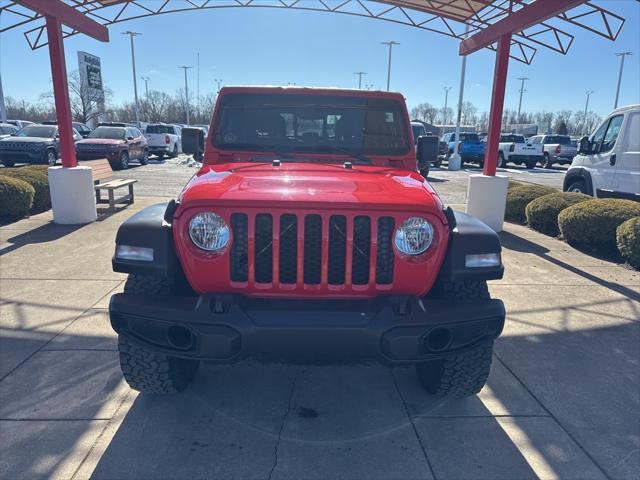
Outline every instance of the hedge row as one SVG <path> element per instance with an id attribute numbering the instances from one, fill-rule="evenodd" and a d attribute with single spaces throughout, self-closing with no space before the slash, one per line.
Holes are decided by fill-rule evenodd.
<path id="1" fill-rule="evenodd" d="M 4 176 L 8 176 L 22 180 L 30 184 L 35 189 L 35 194 L 31 208 L 30 213 L 34 214 L 43 212 L 51 208 L 51 203 L 49 185 L 48 181 L 47 166 L 28 166 L 19 168 L 4 168 L 1 173 Z"/>
<path id="2" fill-rule="evenodd" d="M 640 215 L 640 203 L 629 200 L 615 199 L 594 199 L 565 208 L 558 216 L 558 222 L 561 234 L 568 243 L 575 247 L 605 255 L 614 255 L 618 254 L 617 241 L 617 230 L 624 222 Z"/>
<path id="3" fill-rule="evenodd" d="M 551 236 L 561 236 L 568 243 L 577 248 L 611 257 L 621 256 L 636 269 L 640 269 L 640 203 L 627 200 L 613 199 L 595 199 L 589 196 L 577 193 L 564 193 L 548 187 L 518 182 L 510 182 L 507 195 L 505 219 L 514 222 L 529 225 L 532 229 Z"/>
<path id="4" fill-rule="evenodd" d="M 41 213 L 51 208 L 51 203 L 47 169 L 47 165 L 35 165 L 16 168 L 4 168 L 0 170 L 0 219 L 3 223 L 17 220 L 29 214 Z"/>
<path id="5" fill-rule="evenodd" d="M 505 213 L 505 219 L 512 222 L 523 224 L 526 222 L 526 215 L 525 211 L 528 204 L 537 198 L 548 194 L 557 192 L 555 188 L 540 185 L 528 184 L 524 184 L 513 182 L 508 189 Z"/>
<path id="6" fill-rule="evenodd" d="M 14 177 L 0 175 L 0 221 L 5 222 L 13 221 L 21 218 L 27 215 L 32 206 L 35 193 L 34 188 L 27 182 Z"/>
<path id="7" fill-rule="evenodd" d="M 640 215 L 623 222 L 619 227 L 618 225 L 616 232 L 617 246 L 620 253 L 625 260 L 634 268 L 640 270 Z"/>

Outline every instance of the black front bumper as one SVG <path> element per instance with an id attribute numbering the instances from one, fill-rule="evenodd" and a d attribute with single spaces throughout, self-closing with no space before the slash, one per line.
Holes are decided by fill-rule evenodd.
<path id="1" fill-rule="evenodd" d="M 351 301 L 281 300 L 251 299 L 247 297 L 209 294 L 198 297 L 164 297 L 124 294 L 112 295 L 109 309 L 113 330 L 152 350 L 175 356 L 222 362 L 231 362 L 245 358 L 322 362 L 377 361 L 394 364 L 410 363 L 438 358 L 471 349 L 494 339 L 502 333 L 505 317 L 504 305 L 500 300 L 490 300 L 475 304 L 455 305 L 436 300 L 422 300 L 410 297 L 379 297 L 375 299 Z"/>

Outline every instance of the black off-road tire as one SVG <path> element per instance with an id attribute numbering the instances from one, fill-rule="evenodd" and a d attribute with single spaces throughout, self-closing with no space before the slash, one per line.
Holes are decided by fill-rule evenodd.
<path id="1" fill-rule="evenodd" d="M 489 300 L 490 296 L 486 281 L 459 281 L 457 282 L 441 282 L 435 287 L 438 289 L 437 293 L 440 298 L 452 303 L 474 303 Z"/>
<path id="2" fill-rule="evenodd" d="M 124 335 L 119 335 L 118 344 L 120 363 L 124 378 L 132 388 L 141 392 L 159 394 L 175 393 L 186 388 L 196 374 L 199 367 L 199 361 L 170 356 L 154 352 L 134 343 Z M 175 282 L 171 279 L 148 275 L 130 274 L 125 284 L 124 293 L 131 294 L 166 296 L 175 292 L 176 288 Z"/>
<path id="3" fill-rule="evenodd" d="M 426 391 L 436 396 L 457 398 L 471 396 L 479 393 L 486 383 L 490 370 L 492 359 L 492 349 L 493 341 L 481 347 L 436 361 L 416 364 L 416 373 L 422 385 Z"/>
<path id="4" fill-rule="evenodd" d="M 118 341 L 119 358 L 122 372 L 125 379 L 131 388 L 145 393 L 164 394 L 175 393 L 185 389 L 197 373 L 199 361 L 168 356 L 148 350 L 133 343 L 127 338 L 120 335 Z"/>
<path id="5" fill-rule="evenodd" d="M 441 397 L 461 397 L 475 395 L 480 391 L 486 382 L 490 370 L 493 341 L 468 352 L 456 354 L 440 359 L 416 364 L 416 373 L 421 383 L 427 392 Z M 486 281 L 471 281 L 445 282 L 439 281 L 432 291 L 434 296 L 453 304 L 466 304 L 483 302 L 489 300 L 490 296 Z"/>

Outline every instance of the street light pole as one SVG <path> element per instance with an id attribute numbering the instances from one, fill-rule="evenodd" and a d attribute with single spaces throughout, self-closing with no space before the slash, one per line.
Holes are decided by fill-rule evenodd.
<path id="1" fill-rule="evenodd" d="M 447 111 L 448 105 L 448 95 L 449 91 L 453 88 L 450 86 L 445 86 L 444 88 L 445 94 L 445 98 L 443 114 L 443 124 L 446 125 L 447 123 L 448 116 L 447 115 L 448 109 Z"/>
<path id="2" fill-rule="evenodd" d="M 460 127 L 462 111 L 462 106 L 464 95 L 464 90 L 466 66 L 467 55 L 463 55 L 462 60 L 460 79 L 459 95 L 457 109 L 456 125 L 454 141 L 454 148 L 453 155 L 449 158 L 448 165 L 448 170 L 459 170 L 462 165 L 462 160 L 458 151 L 458 146 L 460 138 Z M 468 38 L 469 26 L 468 23 L 465 27 L 464 39 Z"/>
<path id="3" fill-rule="evenodd" d="M 6 110 L 2 85 L 1 76 L 0 77 L 0 121 L 3 123 L 7 123 L 7 115 Z"/>
<path id="4" fill-rule="evenodd" d="M 520 94 L 519 99 L 517 118 L 518 123 L 520 123 L 520 118 L 522 102 L 523 94 L 525 92 L 524 87 L 524 82 L 530 79 L 526 77 L 517 77 L 519 78 L 517 79 L 521 81 L 521 87 L 519 91 Z"/>
<path id="5" fill-rule="evenodd" d="M 390 83 L 391 67 L 392 53 L 392 49 L 394 45 L 400 45 L 400 43 L 393 41 L 389 41 L 385 42 L 380 43 L 388 46 L 388 62 L 387 83 L 387 89 L 385 90 L 389 91 L 390 89 Z"/>
<path id="6" fill-rule="evenodd" d="M 367 74 L 367 72 L 360 71 L 358 72 L 354 72 L 354 75 L 358 75 L 358 89 L 361 89 L 362 87 L 362 76 Z"/>
<path id="7" fill-rule="evenodd" d="M 615 55 L 620 57 L 621 58 L 619 74 L 617 85 L 615 100 L 614 105 L 614 109 L 618 108 L 618 103 L 620 90 L 623 71 L 625 57 L 630 54 L 631 56 L 632 52 L 619 52 L 615 53 Z"/>
<path id="8" fill-rule="evenodd" d="M 147 121 L 150 121 L 150 118 L 148 106 L 149 96 L 148 83 L 150 79 L 150 77 L 146 76 L 147 77 L 143 76 L 141 78 L 145 83 L 145 96 L 147 103 L 145 109 L 147 112 Z"/>
<path id="9" fill-rule="evenodd" d="M 187 74 L 187 70 L 192 68 L 194 67 L 188 66 L 181 66 L 177 68 L 181 68 L 184 70 L 185 92 L 185 97 L 186 121 L 187 125 L 190 125 L 189 108 L 189 96 L 188 87 Z"/>
<path id="10" fill-rule="evenodd" d="M 138 32 L 126 31 L 121 33 L 130 36 L 131 55 L 132 59 L 132 64 L 134 87 L 135 109 L 135 113 L 136 125 L 140 127 L 139 116 L 139 106 L 137 88 L 137 81 L 135 60 L 134 43 L 134 37 L 142 34 Z"/>
<path id="11" fill-rule="evenodd" d="M 590 96 L 595 92 L 591 90 L 587 90 L 586 93 L 586 100 L 584 113 L 583 122 L 583 135 L 587 135 L 588 133 L 587 131 L 586 133 L 587 117 L 587 113 Z"/>

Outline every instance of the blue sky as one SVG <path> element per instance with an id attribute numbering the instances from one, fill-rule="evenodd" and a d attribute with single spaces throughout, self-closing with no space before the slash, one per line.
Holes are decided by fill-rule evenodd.
<path id="1" fill-rule="evenodd" d="M 195 12 L 174 13 L 110 26 L 111 43 L 104 44 L 82 36 L 75 36 L 65 42 L 68 70 L 77 68 L 77 51 L 82 50 L 102 57 L 104 83 L 112 90 L 114 102 L 133 99 L 129 41 L 121 32 L 130 29 L 143 33 L 136 40 L 137 76 L 150 76 L 149 88 L 173 93 L 183 86 L 183 74 L 178 65 L 196 65 L 196 53 L 200 52 L 200 90 L 202 95 L 215 90 L 214 78 L 223 78 L 223 84 L 286 84 L 292 81 L 299 85 L 357 87 L 356 71 L 368 72 L 363 81 L 383 90 L 386 86 L 387 50 L 380 42 L 393 39 L 401 44 L 394 49 L 391 88 L 404 94 L 410 108 L 421 101 L 444 106 L 444 86 L 453 86 L 449 96 L 449 107 L 457 98 L 461 59 L 457 54 L 458 42 L 449 37 L 387 22 L 336 14 L 268 9 L 234 8 Z M 579 28 L 570 28 L 576 39 L 567 57 L 540 47 L 532 66 L 510 61 L 505 108 L 517 108 L 519 82 L 516 77 L 529 77 L 523 102 L 523 111 L 583 109 L 586 89 L 595 91 L 590 100 L 590 110 L 605 116 L 613 107 L 619 64 L 614 52 L 631 50 L 635 54 L 627 58 L 620 100 L 621 105 L 640 102 L 640 3 L 635 0 L 599 0 L 599 4 L 625 17 L 627 21 L 617 41 L 612 42 Z M 50 88 L 50 74 L 47 48 L 30 51 L 21 31 L 17 29 L 0 35 L 0 71 L 6 96 L 33 101 Z M 484 49 L 468 58 L 465 99 L 474 103 L 480 111 L 488 110 L 491 93 L 494 53 Z M 195 92 L 196 68 L 189 72 L 190 88 Z M 138 81 L 139 92 L 144 92 L 144 82 Z"/>

